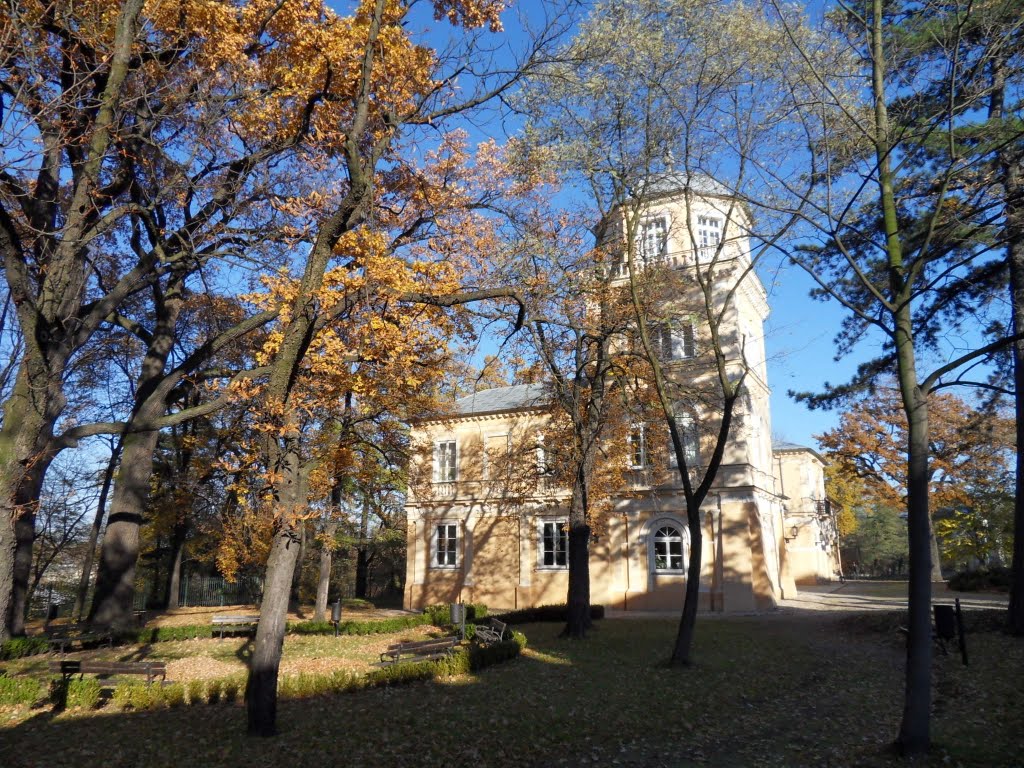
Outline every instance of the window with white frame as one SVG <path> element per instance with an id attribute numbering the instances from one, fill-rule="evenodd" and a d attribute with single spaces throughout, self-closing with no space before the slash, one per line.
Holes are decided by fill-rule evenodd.
<path id="1" fill-rule="evenodd" d="M 439 523 L 435 528 L 433 545 L 434 555 L 432 562 L 435 568 L 454 568 L 458 566 L 458 523 L 452 522 Z"/>
<path id="2" fill-rule="evenodd" d="M 667 253 L 668 233 L 668 221 L 663 216 L 642 221 L 640 229 L 640 235 L 639 250 L 641 258 L 644 262 L 654 262 L 663 259 Z"/>
<path id="3" fill-rule="evenodd" d="M 700 248 L 712 248 L 718 246 L 721 241 L 722 231 L 722 219 L 710 216 L 698 216 L 697 239 Z"/>
<path id="4" fill-rule="evenodd" d="M 536 469 L 538 476 L 543 477 L 550 476 L 553 472 L 553 468 L 550 463 L 550 457 L 546 449 L 543 434 L 538 434 L 536 441 L 535 455 L 536 459 Z"/>
<path id="5" fill-rule="evenodd" d="M 660 573 L 681 573 L 684 569 L 684 536 L 682 528 L 673 521 L 660 521 L 655 524 L 651 552 L 654 571 Z"/>
<path id="6" fill-rule="evenodd" d="M 671 323 L 657 323 L 650 326 L 649 334 L 653 348 L 659 360 L 665 362 L 693 358 L 696 353 L 694 326 L 690 320 Z"/>
<path id="7" fill-rule="evenodd" d="M 433 480 L 435 483 L 456 482 L 458 475 L 457 452 L 457 445 L 455 440 L 443 440 L 435 443 L 434 454 Z"/>
<path id="8" fill-rule="evenodd" d="M 553 521 L 543 521 L 540 526 L 540 552 L 539 564 L 541 568 L 559 569 L 568 568 L 567 552 L 568 548 L 568 533 L 565 520 L 557 520 Z"/>
<path id="9" fill-rule="evenodd" d="M 630 464 L 633 469 L 642 469 L 646 467 L 648 462 L 646 442 L 646 431 L 643 424 L 637 424 L 632 427 L 628 440 L 629 448 Z"/>
<path id="10" fill-rule="evenodd" d="M 683 449 L 687 467 L 693 467 L 699 464 L 699 436 L 696 421 L 690 413 L 683 412 L 675 417 L 676 426 L 683 444 Z M 674 467 L 678 465 L 675 452 L 670 439 L 669 446 L 670 466 Z"/>

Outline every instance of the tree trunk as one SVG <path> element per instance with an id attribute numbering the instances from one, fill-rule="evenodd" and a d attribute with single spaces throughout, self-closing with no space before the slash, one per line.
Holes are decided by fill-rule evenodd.
<path id="1" fill-rule="evenodd" d="M 905 688 L 905 703 L 898 741 L 903 753 L 909 756 L 925 753 L 930 745 L 930 723 L 932 640 L 931 635 L 931 575 L 932 571 L 928 503 L 928 418 L 926 397 L 917 388 L 912 367 L 900 377 L 906 381 L 905 392 L 909 395 L 908 414 L 909 425 L 908 464 L 909 613 L 909 633 L 907 645 Z"/>
<path id="2" fill-rule="evenodd" d="M 135 588 L 135 575 L 139 551 L 140 531 L 149 497 L 153 458 L 158 438 L 156 430 L 125 435 L 120 466 L 115 486 L 107 527 L 104 535 L 93 603 L 88 622 L 100 627 L 126 627 L 131 625 Z"/>
<path id="3" fill-rule="evenodd" d="M 699 591 L 703 545 L 700 508 L 700 502 L 693 508 L 687 507 L 687 522 L 690 539 L 690 550 L 688 555 L 687 574 L 684 603 L 671 660 L 672 665 L 688 666 L 691 662 L 691 655 L 700 595 Z"/>
<path id="4" fill-rule="evenodd" d="M 930 560 L 931 564 L 930 573 L 930 578 L 933 583 L 940 583 L 944 582 L 941 566 L 941 557 L 935 532 L 933 523 L 929 513 L 929 538 Z"/>
<path id="5" fill-rule="evenodd" d="M 335 521 L 325 523 L 323 535 L 325 540 L 322 544 L 320 552 L 320 562 L 318 583 L 315 607 L 314 621 L 320 622 L 325 621 L 329 594 L 331 567 L 332 569 L 333 540 L 339 524 Z"/>
<path id="6" fill-rule="evenodd" d="M 188 526 L 186 522 L 178 522 L 174 527 L 170 542 L 171 556 L 167 582 L 167 590 L 166 609 L 174 609 L 179 607 L 180 578 L 184 551 L 187 538 Z"/>
<path id="7" fill-rule="evenodd" d="M 359 536 L 357 549 L 355 581 L 355 597 L 362 599 L 368 599 L 368 577 L 369 573 L 368 548 L 369 499 L 364 495 L 363 503 L 360 517 Z"/>
<path id="8" fill-rule="evenodd" d="M 289 597 L 289 604 L 293 610 L 298 610 L 300 606 L 300 597 L 301 577 L 306 551 L 307 526 L 305 519 L 297 524 L 298 534 L 298 548 L 296 560 L 296 565 L 293 574 Z"/>
<path id="9" fill-rule="evenodd" d="M 271 465 L 279 468 L 279 479 L 275 484 L 277 502 L 282 508 L 281 521 L 273 541 L 268 559 L 260 615 L 250 667 L 246 695 L 248 732 L 253 735 L 271 736 L 276 733 L 277 680 L 285 633 L 289 597 L 299 549 L 298 517 L 300 477 L 297 433 L 283 438 L 284 443 L 278 457 L 272 457 Z"/>
<path id="10" fill-rule="evenodd" d="M 1024 181 L 1019 157 L 1020 149 L 1017 143 L 1012 143 L 1000 153 L 998 161 L 1004 196 L 1004 238 L 1007 243 L 1007 256 L 1009 267 L 1009 286 L 1014 335 L 1024 333 Z M 1014 400 L 1016 421 L 1016 435 L 1014 527 L 1008 618 L 1009 631 L 1015 636 L 1024 636 L 1024 489 L 1024 380 L 1024 339 L 1018 339 L 1013 345 Z M 1004 118 L 1003 102 L 1005 98 L 1003 68 L 999 67 L 994 73 L 994 102 L 993 117 Z"/>
<path id="11" fill-rule="evenodd" d="M 90 532 L 78 588 L 72 612 L 72 621 L 76 623 L 81 621 L 85 606 L 100 532 L 102 528 L 108 498 L 123 443 L 123 438 L 119 437 L 116 443 L 112 446 L 110 459 L 106 468 L 97 504 L 97 509 Z"/>
<path id="12" fill-rule="evenodd" d="M 139 551 L 140 530 L 148 504 L 153 468 L 153 458 L 158 442 L 159 430 L 151 429 L 145 431 L 127 432 L 123 441 L 120 467 L 115 484 L 110 513 L 103 541 L 95 594 L 89 621 L 98 626 L 126 627 L 131 625 L 135 574 Z M 165 376 L 166 362 L 175 342 L 177 320 L 183 305 L 183 277 L 177 276 L 163 289 L 157 284 L 153 288 L 157 317 L 138 379 L 132 415 L 129 420 L 128 429 L 153 422 L 165 413 L 166 404 L 158 389 Z"/>
<path id="13" fill-rule="evenodd" d="M 44 386 L 41 395 L 33 383 L 40 375 L 30 376 L 30 369 L 39 368 L 38 364 L 26 359 L 22 364 L 11 395 L 4 405 L 4 416 L 0 436 L 0 616 L 3 622 L 0 628 L 0 641 L 24 634 L 24 621 L 31 570 L 36 510 L 45 474 L 55 455 L 51 447 L 52 429 L 65 401 L 59 388 Z"/>
<path id="14" fill-rule="evenodd" d="M 1008 620 L 1010 632 L 1017 636 L 1024 636 L 1024 448 L 1024 354 L 1024 339 L 1015 342 L 1013 346 L 1014 378 L 1015 384 L 1016 440 L 1017 449 L 1015 463 L 1016 490 L 1014 505 L 1014 529 Z M 1013 330 L 1015 334 L 1024 333 L 1024 194 L 1019 180 L 1020 170 L 1016 169 L 1013 174 L 1017 177 L 1013 198 L 1007 202 L 1007 220 L 1013 219 L 1018 237 L 1009 246 L 1010 284 L 1013 318 Z"/>
<path id="15" fill-rule="evenodd" d="M 567 623 L 562 633 L 563 637 L 583 639 L 592 624 L 591 617 L 589 559 L 590 528 L 587 518 L 587 484 L 592 474 L 594 459 L 594 450 L 585 445 L 585 457 L 578 467 L 570 507 L 568 541 Z"/>

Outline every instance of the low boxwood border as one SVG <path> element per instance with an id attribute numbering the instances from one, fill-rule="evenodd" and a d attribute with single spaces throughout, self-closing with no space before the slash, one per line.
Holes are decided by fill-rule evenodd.
<path id="1" fill-rule="evenodd" d="M 427 608 L 422 614 L 365 621 L 341 621 L 337 630 L 340 635 L 362 636 L 395 633 L 418 627 L 433 625 L 441 627 L 450 626 L 448 605 L 438 605 Z M 123 632 L 116 635 L 115 640 L 118 644 L 148 644 L 195 639 L 209 639 L 215 636 L 216 629 L 210 624 L 155 627 Z M 49 644 L 45 638 L 36 636 L 11 639 L 0 644 L 0 660 L 10 660 L 44 653 L 50 650 Z M 286 630 L 287 634 L 306 635 L 330 635 L 336 633 L 332 622 L 288 622 Z M 467 621 L 480 620 L 488 615 L 486 606 L 479 604 L 467 604 Z M 467 624 L 467 639 L 472 637 L 472 631 Z"/>
<path id="2" fill-rule="evenodd" d="M 464 646 L 446 658 L 434 661 L 404 662 L 376 669 L 365 675 L 342 671 L 326 675 L 306 674 L 283 677 L 278 681 L 278 696 L 281 701 L 400 685 L 473 672 L 516 658 L 527 645 L 526 636 L 514 631 L 511 639 L 487 647 L 472 645 Z M 116 685 L 108 701 L 101 698 L 101 684 L 97 679 L 69 680 L 66 686 L 62 680 L 51 681 L 51 697 L 60 708 L 91 710 L 101 706 L 115 709 L 141 711 L 191 705 L 229 703 L 241 700 L 244 695 L 245 677 L 237 674 L 229 677 L 175 683 L 148 685 L 136 680 L 125 681 Z M 32 677 L 0 678 L 0 702 L 15 705 L 32 705 L 42 699 L 45 692 L 44 682 Z M 3 698 L 5 680 L 10 691 L 9 701 Z"/>
<path id="3" fill-rule="evenodd" d="M 513 625 L 540 622 L 562 622 L 567 621 L 567 606 L 563 604 L 556 604 L 552 605 L 545 605 L 512 611 L 497 615 L 496 618 L 508 624 Z M 601 605 L 592 605 L 590 613 L 592 620 L 600 620 L 605 618 L 605 607 Z"/>

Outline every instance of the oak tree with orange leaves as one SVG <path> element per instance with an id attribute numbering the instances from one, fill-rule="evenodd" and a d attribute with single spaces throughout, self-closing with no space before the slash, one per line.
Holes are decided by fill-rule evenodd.
<path id="1" fill-rule="evenodd" d="M 951 515 L 957 511 L 973 509 L 981 500 L 1004 490 L 1014 454 L 1014 420 L 1001 413 L 998 407 L 987 406 L 975 407 L 956 395 L 938 392 L 929 397 L 930 423 L 929 440 L 930 460 L 928 465 L 930 508 L 934 514 Z M 898 388 L 891 386 L 877 386 L 874 392 L 857 401 L 842 415 L 838 426 L 817 438 L 829 459 L 856 475 L 870 502 L 894 509 L 906 509 L 907 483 L 907 423 Z M 938 543 L 932 521 L 933 580 L 942 581 Z"/>

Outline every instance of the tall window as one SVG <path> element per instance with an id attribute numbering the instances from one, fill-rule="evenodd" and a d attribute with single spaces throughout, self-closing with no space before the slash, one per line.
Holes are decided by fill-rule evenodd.
<path id="1" fill-rule="evenodd" d="M 653 551 L 654 571 L 659 572 L 683 572 L 684 552 L 682 531 L 674 523 L 663 523 L 658 526 L 653 539 Z"/>
<path id="2" fill-rule="evenodd" d="M 444 523 L 436 526 L 435 533 L 434 548 L 435 552 L 434 563 L 437 567 L 456 567 L 458 563 L 458 523 Z"/>
<path id="3" fill-rule="evenodd" d="M 712 248 L 718 246 L 721 241 L 722 229 L 722 220 L 718 218 L 709 216 L 698 216 L 697 240 L 700 248 Z"/>
<path id="4" fill-rule="evenodd" d="M 694 327 L 691 321 L 682 321 L 671 325 L 667 323 L 658 323 L 651 326 L 649 332 L 653 348 L 659 360 L 663 361 L 671 361 L 692 358 L 696 353 Z"/>
<path id="5" fill-rule="evenodd" d="M 568 533 L 565 520 L 543 522 L 541 529 L 541 544 L 540 561 L 541 567 L 550 568 L 567 568 Z"/>
<path id="6" fill-rule="evenodd" d="M 646 438 L 644 426 L 642 424 L 633 426 L 628 439 L 630 454 L 631 467 L 635 469 L 641 469 L 647 467 L 647 461 Z"/>
<path id="7" fill-rule="evenodd" d="M 667 219 L 662 217 L 647 220 L 641 224 L 640 241 L 639 248 L 641 259 L 645 262 L 657 261 L 663 258 L 667 252 L 668 226 Z"/>
<path id="8" fill-rule="evenodd" d="M 699 436 L 696 422 L 692 415 L 684 412 L 675 417 L 676 426 L 682 440 L 685 460 L 688 467 L 699 465 Z M 669 448 L 670 464 L 674 468 L 677 464 L 675 452 L 670 440 Z"/>
<path id="9" fill-rule="evenodd" d="M 447 440 L 435 443 L 434 454 L 434 469 L 433 478 L 434 482 L 455 482 L 457 478 L 457 446 L 455 440 Z"/>
<path id="10" fill-rule="evenodd" d="M 550 462 L 550 457 L 546 449 L 543 435 L 541 433 L 537 438 L 535 453 L 536 461 L 536 468 L 538 476 L 545 477 L 550 475 L 554 472 Z"/>

